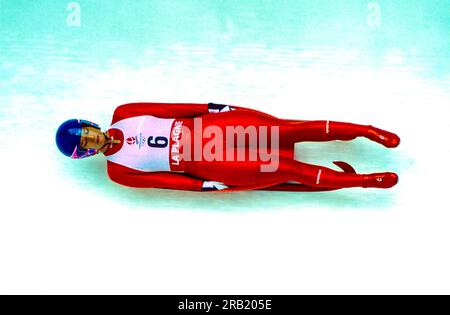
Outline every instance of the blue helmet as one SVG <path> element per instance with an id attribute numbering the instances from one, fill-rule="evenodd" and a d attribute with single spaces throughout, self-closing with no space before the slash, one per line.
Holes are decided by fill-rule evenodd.
<path id="1" fill-rule="evenodd" d="M 97 154 L 98 151 L 94 149 L 89 149 L 85 150 L 80 148 L 80 142 L 82 134 L 82 128 L 86 126 L 87 127 L 93 127 L 99 129 L 101 128 L 96 124 L 85 120 L 76 119 L 72 119 L 63 123 L 58 129 L 56 136 L 56 143 L 59 150 L 65 155 L 74 159 L 79 159 L 88 157 Z"/>

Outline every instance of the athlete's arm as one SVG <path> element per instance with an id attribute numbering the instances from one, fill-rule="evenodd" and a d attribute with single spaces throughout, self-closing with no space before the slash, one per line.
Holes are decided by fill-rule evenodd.
<path id="1" fill-rule="evenodd" d="M 119 184 L 136 188 L 158 188 L 182 190 L 197 191 L 208 191 L 225 189 L 227 186 L 217 182 L 206 181 L 184 174 L 168 172 L 142 172 L 108 161 L 108 174 L 111 180 Z"/>
<path id="2" fill-rule="evenodd" d="M 251 111 L 255 113 L 255 110 L 237 106 L 212 103 L 197 104 L 191 103 L 129 103 L 117 107 L 114 113 L 112 124 L 113 124 L 120 120 L 138 116 L 149 115 L 161 118 L 190 118 L 213 113 L 220 113 L 233 110 Z"/>

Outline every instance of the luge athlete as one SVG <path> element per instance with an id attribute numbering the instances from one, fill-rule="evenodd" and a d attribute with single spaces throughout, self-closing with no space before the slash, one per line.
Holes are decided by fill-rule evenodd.
<path id="1" fill-rule="evenodd" d="M 332 121 L 309 121 L 280 119 L 255 110 L 231 105 L 213 104 L 149 103 L 133 103 L 120 106 L 115 110 L 110 128 L 103 132 L 98 125 L 88 121 L 73 119 L 65 122 L 59 128 L 56 135 L 57 146 L 64 155 L 77 159 L 103 153 L 107 159 L 107 171 L 111 180 L 126 186 L 144 188 L 160 188 L 199 191 L 221 190 L 228 191 L 261 189 L 266 190 L 299 191 L 322 191 L 353 187 L 390 188 L 398 182 L 398 176 L 391 172 L 367 174 L 357 174 L 351 166 L 344 162 L 334 162 L 343 171 L 337 171 L 326 167 L 304 163 L 294 159 L 294 146 L 296 142 L 311 141 L 351 140 L 357 137 L 364 137 L 390 148 L 398 147 L 400 140 L 396 134 L 372 126 Z"/>

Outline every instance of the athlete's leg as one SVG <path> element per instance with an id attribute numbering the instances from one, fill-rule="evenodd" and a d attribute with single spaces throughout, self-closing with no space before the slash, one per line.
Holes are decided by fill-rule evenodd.
<path id="1" fill-rule="evenodd" d="M 202 116 L 205 125 L 217 125 L 222 127 L 227 125 L 236 126 L 245 126 L 243 127 L 253 126 L 257 127 L 262 126 L 278 126 L 280 131 L 280 143 L 294 143 L 304 141 L 319 141 L 346 140 L 351 140 L 357 137 L 364 137 L 390 148 L 398 146 L 400 140 L 398 136 L 390 132 L 368 125 L 362 125 L 344 122 L 324 120 L 307 121 L 285 120 L 276 118 L 257 112 L 234 111 L 217 114 L 211 114 Z"/>
<path id="2" fill-rule="evenodd" d="M 309 164 L 294 160 L 284 160 L 280 162 L 280 172 L 290 179 L 310 186 L 317 187 L 342 188 L 357 187 L 389 188 L 395 185 L 398 181 L 398 176 L 393 173 L 356 174 L 336 171 L 326 167 Z"/>
<path id="3" fill-rule="evenodd" d="M 344 140 L 351 140 L 357 137 L 365 137 L 371 140 L 379 143 L 387 147 L 392 148 L 398 146 L 400 140 L 398 136 L 390 132 L 368 125 L 361 125 L 350 123 L 325 120 L 311 121 L 298 121 L 286 120 L 282 130 L 282 134 L 293 142 L 310 141 L 321 141 Z"/>
<path id="4" fill-rule="evenodd" d="M 210 180 L 222 182 L 229 186 L 243 186 L 268 183 L 295 181 L 313 187 L 339 188 L 360 187 L 389 188 L 395 185 L 398 181 L 398 175 L 391 173 L 356 174 L 336 171 L 323 166 L 308 164 L 291 159 L 280 159 L 278 170 L 274 172 L 262 172 L 260 167 L 262 162 L 256 161 L 214 161 L 210 162 L 202 161 L 190 161 L 185 163 L 185 172 L 189 174 L 206 180 Z"/>

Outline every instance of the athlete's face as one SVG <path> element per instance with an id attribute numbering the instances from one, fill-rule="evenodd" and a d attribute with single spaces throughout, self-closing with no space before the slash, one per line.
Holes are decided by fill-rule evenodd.
<path id="1" fill-rule="evenodd" d="M 80 141 L 80 145 L 81 149 L 94 149 L 99 150 L 103 147 L 104 147 L 107 141 L 106 137 L 105 136 L 102 131 L 93 127 L 83 127 L 82 132 L 81 140 Z"/>

